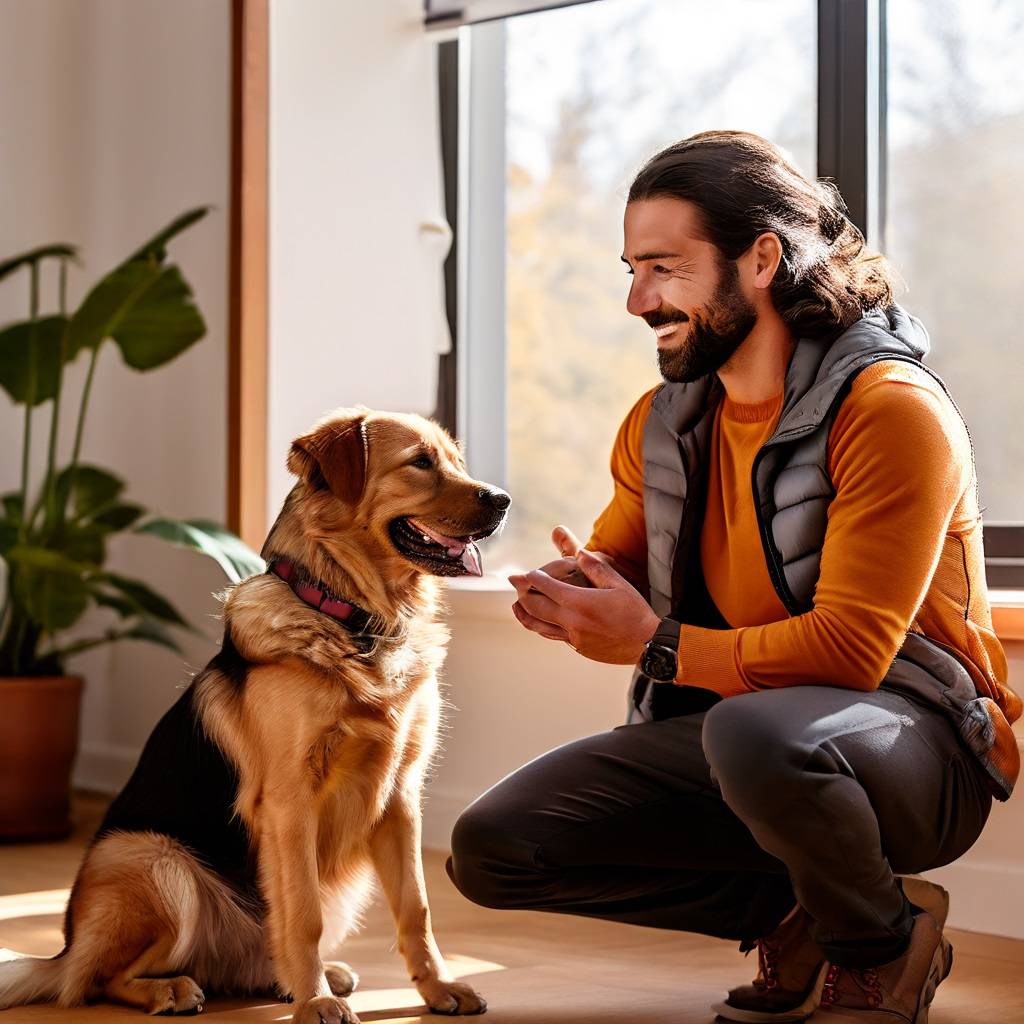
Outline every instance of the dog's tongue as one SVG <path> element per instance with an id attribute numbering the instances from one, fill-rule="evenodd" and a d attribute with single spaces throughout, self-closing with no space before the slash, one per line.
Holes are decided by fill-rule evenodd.
<path id="1" fill-rule="evenodd" d="M 479 552 L 476 543 L 471 541 L 465 544 L 465 548 L 462 553 L 462 563 L 468 574 L 475 576 L 482 576 L 482 570 Z"/>

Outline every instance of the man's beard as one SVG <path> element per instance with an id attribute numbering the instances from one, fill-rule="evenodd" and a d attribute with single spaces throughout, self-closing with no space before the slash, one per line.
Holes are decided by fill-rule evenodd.
<path id="1" fill-rule="evenodd" d="M 715 372 L 726 364 L 754 327 L 757 317 L 756 310 L 743 294 L 738 285 L 738 270 L 734 261 L 723 258 L 719 261 L 720 279 L 713 295 L 704 308 L 690 316 L 677 310 L 662 310 L 646 315 L 645 319 L 652 328 L 676 321 L 690 322 L 690 328 L 684 340 L 673 348 L 658 349 L 659 370 L 665 380 L 676 383 L 690 383 Z"/>

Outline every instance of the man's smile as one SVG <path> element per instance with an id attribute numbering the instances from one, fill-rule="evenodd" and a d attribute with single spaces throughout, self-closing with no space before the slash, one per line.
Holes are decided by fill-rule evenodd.
<path id="1" fill-rule="evenodd" d="M 665 337 L 673 333 L 680 325 L 682 321 L 678 321 L 664 325 L 654 328 L 655 335 L 659 338 Z"/>
<path id="2" fill-rule="evenodd" d="M 656 344 L 659 349 L 676 337 L 680 328 L 684 325 L 685 321 L 679 320 L 653 328 L 656 338 Z"/>

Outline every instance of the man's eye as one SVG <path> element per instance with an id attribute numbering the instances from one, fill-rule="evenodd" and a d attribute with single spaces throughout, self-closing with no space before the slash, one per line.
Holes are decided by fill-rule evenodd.
<path id="1" fill-rule="evenodd" d="M 653 269 L 655 273 L 671 273 L 670 269 L 660 265 L 656 265 Z"/>
<path id="2" fill-rule="evenodd" d="M 409 464 L 417 468 L 424 469 L 433 469 L 433 463 L 429 456 L 424 454 L 419 456 Z"/>

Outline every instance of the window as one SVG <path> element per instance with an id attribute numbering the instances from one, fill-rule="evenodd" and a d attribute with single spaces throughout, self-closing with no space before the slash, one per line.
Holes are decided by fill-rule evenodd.
<path id="1" fill-rule="evenodd" d="M 888 0 L 888 182 L 887 253 L 910 287 L 902 300 L 928 327 L 933 346 L 928 361 L 945 379 L 970 427 L 975 445 L 981 504 L 984 510 L 990 585 L 1022 586 L 1022 530 L 999 525 L 1023 521 L 1021 468 L 1024 464 L 1024 433 L 1020 429 L 1020 406 L 1024 393 L 1024 363 L 1020 346 L 1021 244 L 1024 238 L 1024 61 L 1024 13 L 1018 3 L 999 0 Z M 993 565 L 993 556 L 1007 556 Z"/>
<path id="2" fill-rule="evenodd" d="M 504 481 L 514 498 L 508 525 L 501 539 L 489 544 L 488 567 L 540 565 L 556 556 L 549 539 L 552 526 L 564 522 L 585 541 L 595 518 L 612 496 L 608 463 L 615 432 L 630 406 L 660 379 L 649 330 L 624 310 L 628 279 L 620 261 L 624 197 L 633 174 L 658 148 L 694 132 L 724 126 L 746 129 L 774 138 L 811 174 L 815 164 L 815 4 L 809 0 L 786 0 L 768 5 L 756 0 L 732 0 L 712 6 L 697 0 L 605 0 L 601 3 L 513 18 L 502 25 L 473 28 L 475 47 L 480 31 L 504 32 L 504 114 L 505 423 L 494 423 L 505 440 Z M 470 259 L 469 282 L 472 296 L 475 275 L 486 275 L 494 263 Z M 468 436 L 471 464 L 479 432 Z"/>
<path id="3" fill-rule="evenodd" d="M 628 285 L 618 260 L 625 190 L 641 163 L 665 144 L 709 127 L 736 127 L 761 133 L 781 145 L 804 171 L 832 177 L 872 246 L 885 251 L 910 288 L 898 298 L 929 327 L 934 345 L 928 362 L 946 379 L 972 430 L 976 446 L 990 586 L 1024 587 L 1024 531 L 1019 468 L 1024 462 L 1024 435 L 1014 427 L 1024 368 L 1015 351 L 1016 242 L 1024 236 L 1024 205 L 1019 201 L 1024 161 L 1024 14 L 1013 0 L 780 0 L 769 5 L 758 0 L 603 0 L 466 28 L 459 33 L 459 156 L 448 161 L 449 181 L 458 164 L 459 252 L 457 350 L 458 415 L 449 416 L 468 443 L 471 471 L 508 487 L 514 501 L 505 535 L 489 544 L 488 570 L 540 564 L 554 556 L 549 529 L 562 522 L 584 539 L 612 492 L 607 462 L 616 429 L 633 401 L 660 380 L 647 330 L 623 308 Z"/>

